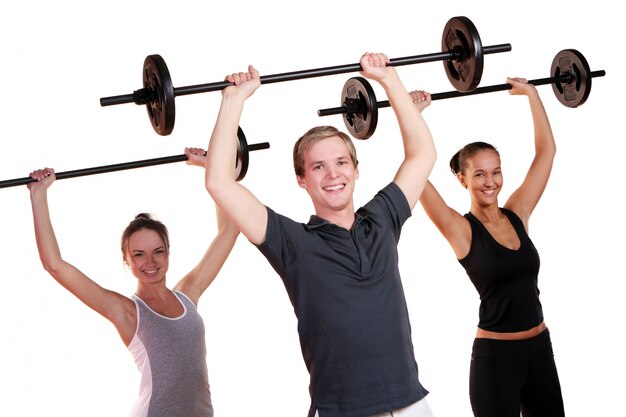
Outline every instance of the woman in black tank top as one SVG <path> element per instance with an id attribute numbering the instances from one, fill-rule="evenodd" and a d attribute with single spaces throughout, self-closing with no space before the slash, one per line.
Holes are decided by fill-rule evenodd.
<path id="1" fill-rule="evenodd" d="M 564 416 L 563 402 L 549 334 L 543 316 L 537 283 L 539 268 L 539 256 L 527 233 L 529 219 L 545 188 L 551 172 L 556 148 L 548 117 L 536 88 L 522 78 L 508 78 L 507 82 L 512 85 L 510 95 L 525 95 L 529 101 L 535 132 L 535 157 L 521 186 L 515 190 L 502 207 L 497 202 L 503 182 L 499 153 L 494 146 L 483 142 L 470 143 L 457 152 L 450 161 L 451 170 L 471 197 L 470 211 L 464 215 L 449 207 L 431 183 L 427 184 L 420 200 L 428 216 L 447 240 L 479 293 L 481 301 L 477 331 L 473 347 L 470 371 L 470 400 L 475 417 L 519 417 L 520 411 L 524 417 L 545 416 L 557 417 Z"/>

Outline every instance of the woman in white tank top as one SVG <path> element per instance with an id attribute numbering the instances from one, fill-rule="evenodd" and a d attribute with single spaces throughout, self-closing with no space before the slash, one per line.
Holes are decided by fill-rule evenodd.
<path id="1" fill-rule="evenodd" d="M 206 365 L 206 352 L 203 323 L 196 310 L 199 298 L 216 277 L 235 243 L 239 232 L 226 216 L 217 210 L 218 232 L 200 262 L 170 290 L 166 285 L 166 275 L 169 265 L 169 240 L 166 227 L 159 221 L 146 214 L 140 214 L 128 225 L 122 237 L 121 247 L 124 261 L 137 279 L 136 293 L 130 297 L 105 289 L 62 258 L 50 218 L 46 192 L 55 179 L 54 169 L 46 168 L 30 173 L 34 181 L 29 184 L 36 240 L 40 258 L 45 269 L 51 276 L 88 306 L 112 322 L 124 343 L 129 349 L 142 373 L 140 395 L 132 413 L 133 417 L 213 417 Z M 202 149 L 186 148 L 187 164 L 204 167 L 206 159 Z"/>

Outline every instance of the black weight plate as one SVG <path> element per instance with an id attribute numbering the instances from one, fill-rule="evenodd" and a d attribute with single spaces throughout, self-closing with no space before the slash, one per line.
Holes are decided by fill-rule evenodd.
<path id="1" fill-rule="evenodd" d="M 245 176 L 247 172 L 249 163 L 249 150 L 246 138 L 244 133 L 240 126 L 238 128 L 237 136 L 238 138 L 238 142 L 237 155 L 235 167 L 236 173 L 236 181 L 241 181 Z"/>
<path id="2" fill-rule="evenodd" d="M 154 130 L 160 135 L 164 136 L 170 134 L 174 128 L 175 116 L 175 95 L 169 71 L 163 58 L 159 55 L 151 55 L 146 57 L 143 68 L 143 85 L 145 89 L 149 91 L 150 98 L 146 105 L 149 117 Z"/>
<path id="3" fill-rule="evenodd" d="M 463 16 L 458 16 L 450 19 L 444 27 L 442 38 L 442 52 L 451 52 L 458 55 L 456 58 L 443 61 L 445 70 L 449 80 L 455 89 L 459 91 L 466 92 L 473 90 L 478 86 L 482 78 L 484 58 L 482 43 L 477 30 L 471 20 Z"/>
<path id="4" fill-rule="evenodd" d="M 551 70 L 552 76 L 557 77 L 566 74 L 571 75 L 571 81 L 566 83 L 553 83 L 552 88 L 557 98 L 563 105 L 573 108 L 580 106 L 586 101 L 590 93 L 591 85 L 591 71 L 587 61 L 581 53 L 574 49 L 566 49 L 559 52 L 555 57 L 552 63 Z"/>
<path id="5" fill-rule="evenodd" d="M 377 126 L 378 114 L 378 107 L 374 91 L 370 83 L 364 77 L 352 77 L 344 85 L 342 92 L 342 103 L 350 108 L 355 107 L 354 111 L 345 112 L 343 116 L 344 123 L 350 134 L 357 139 L 367 139 L 372 136 Z M 354 106 L 347 106 L 347 102 L 351 102 Z"/>

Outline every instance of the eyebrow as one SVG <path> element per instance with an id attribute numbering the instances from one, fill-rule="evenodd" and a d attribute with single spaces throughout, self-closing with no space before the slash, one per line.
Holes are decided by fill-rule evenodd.
<path id="1" fill-rule="evenodd" d="M 330 160 L 331 161 L 351 160 L 351 157 L 348 155 L 343 155 L 335 158 L 331 158 L 327 160 L 323 160 L 311 161 L 311 165 L 315 165 L 317 164 L 324 163 Z"/>
<path id="2" fill-rule="evenodd" d="M 157 247 L 151 250 L 154 251 L 162 249 L 164 250 L 166 249 L 164 245 L 160 245 L 162 246 Z M 131 251 L 134 253 L 141 253 L 146 252 L 143 250 L 135 249 Z"/>
<path id="3" fill-rule="evenodd" d="M 478 168 L 473 170 L 472 172 L 476 172 L 481 171 L 485 172 L 490 171 L 494 171 L 502 168 L 500 167 L 502 166 L 497 166 L 495 167 L 490 169 L 486 168 Z"/>

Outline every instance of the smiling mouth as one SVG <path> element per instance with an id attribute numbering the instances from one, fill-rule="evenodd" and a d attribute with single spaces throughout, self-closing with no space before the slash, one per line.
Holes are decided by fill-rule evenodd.
<path id="1" fill-rule="evenodd" d="M 143 272 L 146 274 L 153 274 L 157 272 L 159 270 L 157 269 L 154 269 L 150 270 L 144 270 Z"/>
<path id="2" fill-rule="evenodd" d="M 338 184 L 332 186 L 324 187 L 322 188 L 326 191 L 335 191 L 340 190 L 345 188 L 345 184 Z"/>

